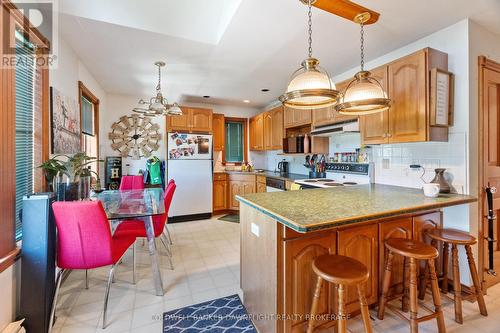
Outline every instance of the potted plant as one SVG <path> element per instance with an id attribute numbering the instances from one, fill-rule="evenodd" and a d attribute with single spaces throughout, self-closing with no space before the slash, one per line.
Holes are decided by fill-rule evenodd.
<path id="1" fill-rule="evenodd" d="M 46 178 L 52 177 L 52 186 L 56 192 L 57 199 L 61 201 L 67 201 L 83 199 L 88 197 L 90 190 L 90 182 L 92 173 L 97 174 L 89 168 L 91 163 L 102 162 L 96 158 L 88 156 L 83 151 L 70 156 L 66 155 L 57 155 L 46 161 L 40 166 L 44 171 Z M 100 181 L 97 175 L 97 185 L 100 189 Z"/>

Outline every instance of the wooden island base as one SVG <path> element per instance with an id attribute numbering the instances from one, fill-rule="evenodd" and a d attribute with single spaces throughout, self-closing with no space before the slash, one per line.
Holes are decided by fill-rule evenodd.
<path id="1" fill-rule="evenodd" d="M 339 254 L 354 258 L 366 265 L 371 275 L 366 286 L 366 296 L 369 304 L 374 305 L 378 302 L 381 286 L 385 258 L 384 240 L 393 237 L 405 238 L 422 240 L 424 230 L 430 228 L 441 228 L 442 211 L 433 210 L 356 223 L 307 233 L 298 233 L 251 206 L 245 204 L 240 207 L 241 239 L 241 285 L 244 295 L 244 304 L 260 333 L 287 332 L 305 332 L 307 327 L 307 319 L 312 302 L 316 278 L 311 266 L 313 258 L 325 254 Z M 317 326 L 328 327 L 335 324 L 334 317 L 337 312 L 334 286 L 324 283 L 318 313 L 324 315 L 324 320 L 317 321 Z M 394 257 L 390 294 L 402 293 L 403 269 L 402 258 Z M 355 288 L 351 287 L 347 289 L 347 311 L 353 315 L 359 313 L 359 305 Z"/>

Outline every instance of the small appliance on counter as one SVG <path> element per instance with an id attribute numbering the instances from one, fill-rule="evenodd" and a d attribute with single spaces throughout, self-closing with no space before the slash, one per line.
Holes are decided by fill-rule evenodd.
<path id="1" fill-rule="evenodd" d="M 289 162 L 288 162 L 284 159 L 280 162 L 279 162 L 277 167 L 281 175 L 282 174 L 287 174 L 289 171 Z"/>
<path id="2" fill-rule="evenodd" d="M 369 184 L 374 182 L 373 175 L 373 163 L 326 163 L 325 166 L 326 174 L 326 178 L 321 177 L 297 180 L 294 182 L 300 185 L 302 189 L 323 188 L 349 186 L 364 184 Z"/>

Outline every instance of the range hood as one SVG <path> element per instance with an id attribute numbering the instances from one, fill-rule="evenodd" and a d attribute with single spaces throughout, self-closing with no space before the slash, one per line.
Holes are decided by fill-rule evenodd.
<path id="1" fill-rule="evenodd" d="M 336 124 L 317 127 L 311 131 L 311 136 L 331 136 L 332 134 L 336 134 L 354 132 L 359 132 L 359 122 L 356 118 L 355 120 L 351 120 L 337 123 Z"/>

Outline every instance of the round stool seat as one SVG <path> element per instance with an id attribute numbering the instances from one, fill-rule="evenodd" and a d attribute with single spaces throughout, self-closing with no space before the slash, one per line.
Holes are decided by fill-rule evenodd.
<path id="1" fill-rule="evenodd" d="M 429 237 L 436 240 L 454 244 L 465 245 L 472 245 L 476 243 L 476 238 L 466 232 L 459 230 L 449 228 L 451 229 L 429 229 L 426 233 Z"/>
<path id="2" fill-rule="evenodd" d="M 313 262 L 312 267 L 314 272 L 323 279 L 332 283 L 336 284 L 349 285 L 362 283 L 368 280 L 369 276 L 368 268 L 360 262 L 354 259 L 345 256 L 337 255 L 323 255 L 316 258 Z"/>
<path id="3" fill-rule="evenodd" d="M 392 252 L 400 255 L 405 257 L 418 259 L 422 260 L 429 259 L 433 259 L 437 257 L 438 253 L 437 249 L 429 245 L 419 241 L 412 240 L 400 238 L 390 238 L 385 243 L 386 247 Z"/>

